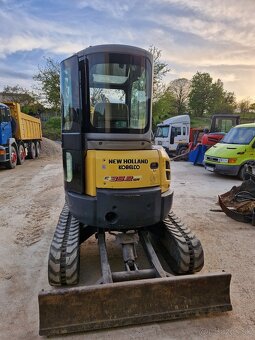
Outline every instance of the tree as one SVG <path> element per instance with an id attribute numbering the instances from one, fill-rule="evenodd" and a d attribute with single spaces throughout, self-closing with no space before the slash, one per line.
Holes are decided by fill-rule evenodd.
<path id="1" fill-rule="evenodd" d="M 233 92 L 229 92 L 224 90 L 223 83 L 219 78 L 217 81 L 212 84 L 211 91 L 210 99 L 208 107 L 208 110 L 210 114 L 222 113 L 231 114 L 233 113 L 236 106 L 235 100 L 235 96 Z"/>
<path id="2" fill-rule="evenodd" d="M 207 114 L 208 112 L 210 100 L 212 83 L 212 79 L 209 73 L 203 73 L 197 72 L 193 77 L 191 81 L 191 89 L 189 97 L 189 105 L 194 115 L 197 116 L 201 117 Z"/>
<path id="3" fill-rule="evenodd" d="M 155 126 L 159 123 L 173 115 L 176 114 L 176 101 L 171 91 L 165 91 L 157 101 L 153 103 L 152 107 L 153 117 L 153 125 Z"/>
<path id="4" fill-rule="evenodd" d="M 253 111 L 255 111 L 255 103 L 252 103 L 250 106 L 250 110 Z"/>
<path id="5" fill-rule="evenodd" d="M 153 126 L 165 119 L 169 114 L 172 110 L 172 104 L 174 99 L 172 94 L 167 90 L 165 85 L 162 81 L 163 77 L 171 70 L 168 65 L 160 60 L 161 56 L 161 50 L 160 50 L 154 46 L 150 46 L 149 51 L 153 56 L 154 65 L 153 74 L 153 97 L 152 101 L 153 105 L 152 104 Z"/>
<path id="6" fill-rule="evenodd" d="M 189 79 L 183 78 L 178 78 L 180 79 L 176 79 L 171 82 L 168 88 L 169 91 L 171 91 L 175 99 L 176 112 L 178 115 L 183 114 L 187 111 L 187 107 L 190 90 L 191 83 Z"/>
<path id="7" fill-rule="evenodd" d="M 235 110 L 237 105 L 236 102 L 236 98 L 234 92 L 231 92 L 225 91 L 224 94 L 225 103 L 226 107 L 226 113 L 234 113 Z"/>
<path id="8" fill-rule="evenodd" d="M 3 102 L 4 101 L 8 101 L 15 102 L 19 103 L 23 112 L 27 113 L 31 112 L 36 113 L 44 108 L 43 107 L 42 105 L 39 101 L 39 97 L 35 93 L 24 88 L 18 85 L 12 86 L 7 86 L 9 85 L 5 86 L 1 94 Z"/>
<path id="9" fill-rule="evenodd" d="M 251 106 L 251 102 L 249 98 L 247 98 L 242 100 L 238 103 L 238 107 L 240 111 L 240 114 L 244 116 L 245 116 L 245 114 L 249 113 Z"/>
<path id="10" fill-rule="evenodd" d="M 170 69 L 167 64 L 163 62 L 160 60 L 162 51 L 157 48 L 154 46 L 150 46 L 149 51 L 153 56 L 154 63 L 153 78 L 153 102 L 156 102 L 166 90 L 165 86 L 162 81 L 163 77 L 170 71 Z"/>
<path id="11" fill-rule="evenodd" d="M 223 84 L 221 80 L 219 78 L 216 82 L 211 84 L 211 89 L 210 98 L 208 104 L 208 111 L 211 113 L 215 113 L 221 105 L 221 103 L 223 100 L 223 95 L 224 91 L 223 88 Z"/>
<path id="12" fill-rule="evenodd" d="M 43 95 L 46 102 L 51 108 L 55 113 L 60 113 L 60 64 L 56 61 L 49 57 L 48 57 L 44 66 L 38 66 L 39 72 L 38 74 L 34 75 L 33 79 L 39 83 L 39 90 Z"/>
<path id="13" fill-rule="evenodd" d="M 197 72 L 193 77 L 191 83 L 191 91 L 189 97 L 189 105 L 192 111 L 195 116 L 200 116 L 211 115 L 217 113 L 233 113 L 236 106 L 235 100 L 235 96 L 233 92 L 229 92 L 224 90 L 223 83 L 220 79 L 213 83 L 212 78 L 209 73 L 203 73 Z"/>

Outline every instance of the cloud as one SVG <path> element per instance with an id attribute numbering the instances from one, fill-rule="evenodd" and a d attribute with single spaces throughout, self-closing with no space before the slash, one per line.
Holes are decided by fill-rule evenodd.
<path id="1" fill-rule="evenodd" d="M 19 8 L 15 7 L 11 12 L 3 9 L 0 10 L 0 26 L 1 30 L 0 41 L 0 57 L 3 58 L 10 54 L 20 51 L 31 51 L 35 49 L 40 49 L 47 50 L 53 53 L 63 52 L 60 47 L 63 41 L 69 41 L 69 43 L 64 45 L 67 47 L 67 51 L 70 51 L 71 42 L 73 41 L 73 52 L 75 51 L 78 45 L 75 38 L 77 35 L 77 31 L 71 27 L 70 28 L 60 21 L 60 23 L 36 17 Z"/>
<path id="2" fill-rule="evenodd" d="M 87 0 L 75 0 L 75 3 L 77 3 L 79 9 L 90 8 L 96 11 L 101 12 L 105 15 L 110 15 L 115 18 L 123 18 L 125 15 L 130 9 L 130 7 L 134 8 L 134 6 L 139 2 L 135 1 L 124 2 L 116 0 L 111 0 L 111 3 L 107 2 L 108 1 L 94 0 L 93 1 Z"/>
<path id="3" fill-rule="evenodd" d="M 150 16 L 150 21 L 158 22 L 158 17 L 155 12 L 160 13 L 160 24 L 167 29 L 174 29 L 178 31 L 191 34 L 207 41 L 213 42 L 232 43 L 236 46 L 237 45 L 249 47 L 255 42 L 254 28 L 255 20 L 254 16 L 250 15 L 255 6 L 253 1 L 244 1 L 245 5 L 241 2 L 230 0 L 226 2 L 215 0 L 209 2 L 207 1 L 194 1 L 196 0 L 186 1 L 156 0 L 154 1 L 159 6 Z M 178 16 L 177 16 L 171 6 L 179 4 Z M 162 2 L 164 5 L 162 12 Z"/>
<path id="4" fill-rule="evenodd" d="M 11 61 L 13 69 L 18 64 L 21 69 L 31 75 L 36 69 L 43 55 L 50 56 L 54 58 L 62 59 L 90 45 L 109 43 L 117 43 L 135 45 L 147 49 L 152 45 L 162 50 L 162 58 L 168 63 L 172 71 L 168 78 L 186 75 L 190 79 L 197 70 L 210 72 L 215 77 L 219 77 L 230 87 L 243 83 L 242 88 L 252 96 L 252 86 L 246 87 L 244 76 L 247 76 L 251 84 L 255 83 L 253 78 L 255 67 L 254 55 L 255 45 L 255 19 L 253 15 L 255 7 L 254 0 L 244 0 L 240 2 L 233 0 L 224 1 L 220 0 L 205 1 L 201 0 L 149 0 L 145 1 L 131 0 L 127 2 L 116 0 L 109 1 L 97 0 L 75 0 L 70 2 L 61 0 L 47 0 L 40 2 L 33 0 L 20 1 L 16 0 L 0 0 L 0 57 L 1 65 L 8 65 Z M 244 68 L 243 76 L 239 70 L 240 66 Z"/>
<path id="5" fill-rule="evenodd" d="M 30 79 L 31 75 L 26 72 L 17 71 L 10 69 L 6 69 L 6 67 L 1 67 L 0 65 L 0 71 L 1 77 L 6 77 L 16 79 Z"/>

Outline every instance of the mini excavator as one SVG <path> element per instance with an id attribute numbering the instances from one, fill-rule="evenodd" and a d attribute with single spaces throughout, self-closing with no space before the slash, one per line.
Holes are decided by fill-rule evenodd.
<path id="1" fill-rule="evenodd" d="M 62 143 L 65 193 L 65 203 L 58 222 L 49 252 L 48 269 L 49 284 L 54 288 L 39 293 L 40 335 L 52 335 L 115 327 L 187 317 L 211 312 L 228 311 L 232 309 L 230 298 L 230 285 L 231 275 L 225 272 L 204 274 L 195 274 L 202 269 L 204 262 L 203 250 L 200 242 L 187 226 L 182 223 L 171 210 L 174 193 L 170 187 L 171 173 L 169 157 L 161 146 L 152 145 L 152 100 L 153 56 L 148 51 L 135 47 L 123 45 L 100 45 L 87 48 L 61 62 L 61 77 Z M 80 245 L 93 235 L 97 239 L 101 269 L 101 275 L 93 285 L 79 285 L 80 261 Z M 109 259 L 107 249 L 106 234 L 117 239 L 123 261 L 123 270 L 113 272 Z M 142 249 L 149 265 L 144 268 L 140 265 L 138 247 Z"/>

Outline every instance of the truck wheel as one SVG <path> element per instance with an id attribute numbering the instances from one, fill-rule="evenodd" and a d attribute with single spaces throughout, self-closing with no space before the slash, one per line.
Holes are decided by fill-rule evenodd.
<path id="1" fill-rule="evenodd" d="M 29 158 L 31 159 L 35 159 L 36 157 L 36 150 L 35 143 L 33 142 L 31 142 L 29 146 L 28 153 Z"/>
<path id="2" fill-rule="evenodd" d="M 187 152 L 187 148 L 183 146 L 184 147 L 180 147 L 178 151 L 178 155 L 181 155 L 186 153 Z"/>
<path id="3" fill-rule="evenodd" d="M 35 144 L 36 152 L 36 157 L 40 158 L 38 157 L 40 157 L 41 149 L 41 145 L 39 141 L 38 140 Z"/>
<path id="4" fill-rule="evenodd" d="M 20 144 L 18 147 L 18 157 L 17 162 L 20 166 L 21 165 L 24 163 L 26 156 L 25 148 L 23 144 Z"/>
<path id="5" fill-rule="evenodd" d="M 5 165 L 6 165 L 6 168 L 10 169 L 14 169 L 16 167 L 17 163 L 17 151 L 15 147 L 13 146 L 11 146 L 11 152 L 9 161 L 7 161 Z"/>
<path id="6" fill-rule="evenodd" d="M 180 155 L 185 155 L 179 159 L 183 160 L 187 160 L 188 156 L 184 154 L 187 153 L 188 147 L 187 149 L 184 145 L 183 147 L 180 147 L 177 153 L 178 157 Z"/>

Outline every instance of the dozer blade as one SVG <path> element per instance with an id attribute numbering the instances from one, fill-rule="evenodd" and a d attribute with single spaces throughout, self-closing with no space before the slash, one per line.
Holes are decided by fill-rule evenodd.
<path id="1" fill-rule="evenodd" d="M 194 315 L 207 314 L 211 312 L 227 311 L 232 310 L 230 299 L 230 286 L 231 274 L 223 272 L 203 275 L 173 276 L 165 278 L 146 279 L 135 281 L 130 281 L 82 287 L 54 289 L 48 292 L 42 291 L 39 295 L 40 335 L 53 335 L 76 332 L 138 324 L 188 317 Z"/>

